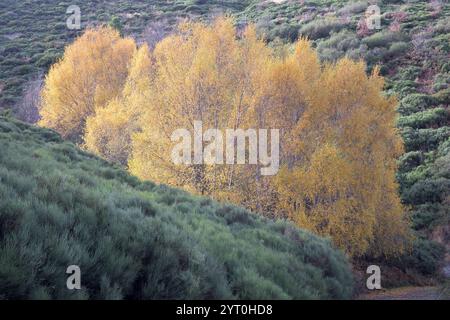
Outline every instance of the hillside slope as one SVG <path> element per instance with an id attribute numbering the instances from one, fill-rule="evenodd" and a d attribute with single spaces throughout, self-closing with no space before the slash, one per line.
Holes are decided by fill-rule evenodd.
<path id="1" fill-rule="evenodd" d="M 417 282 L 421 284 L 427 283 L 418 274 L 429 277 L 438 273 L 443 252 L 447 251 L 447 265 L 450 260 L 450 174 L 450 22 L 450 5 L 448 1 L 412 1 L 388 0 L 366 1 L 307 0 L 303 1 L 287 0 L 278 5 L 256 0 L 238 15 L 239 19 L 256 23 L 259 28 L 274 44 L 289 43 L 304 35 L 313 41 L 322 60 L 333 62 L 342 57 L 347 56 L 353 59 L 364 59 L 369 73 L 376 64 L 380 66 L 382 75 L 387 79 L 386 95 L 395 95 L 399 101 L 398 109 L 399 113 L 398 126 L 405 143 L 405 154 L 399 158 L 398 179 L 402 201 L 410 209 L 412 225 L 417 237 L 413 252 L 388 263 L 395 268 L 392 284 L 403 285 Z M 380 28 L 371 30 L 366 27 L 365 13 L 370 4 L 377 4 L 380 10 Z M 404 276 L 397 273 L 396 268 L 403 270 Z M 376 263 L 385 264 L 381 260 Z"/>
<path id="2" fill-rule="evenodd" d="M 77 299 L 92 298 L 162 299 L 169 298 L 240 298 L 249 299 L 284 298 L 349 298 L 352 293 L 352 276 L 345 258 L 326 241 L 282 221 L 273 222 L 234 206 L 216 203 L 206 198 L 194 197 L 179 190 L 140 181 L 123 170 L 78 149 L 73 144 L 65 142 L 54 132 L 0 116 L 0 299 L 27 298 L 73 298 Z M 66 287 L 66 267 L 77 264 L 81 269 L 82 290 L 69 291 Z"/>
<path id="3" fill-rule="evenodd" d="M 27 121 L 36 121 L 38 115 L 35 101 L 44 75 L 51 64 L 61 56 L 64 47 L 83 31 L 86 26 L 110 22 L 115 17 L 124 35 L 130 35 L 141 41 L 155 42 L 166 34 L 183 18 L 208 19 L 223 12 L 235 16 L 240 26 L 252 21 L 274 46 L 289 45 L 301 35 L 311 38 L 323 61 L 335 61 L 344 56 L 366 60 L 369 72 L 375 65 L 380 65 L 382 74 L 387 78 L 386 94 L 397 95 L 399 102 L 399 115 L 398 126 L 404 138 L 406 152 L 399 160 L 398 180 L 403 203 L 411 209 L 412 225 L 418 236 L 414 250 L 394 263 L 407 275 L 406 279 L 393 276 L 406 284 L 415 280 L 416 272 L 427 277 L 436 275 L 445 250 L 448 264 L 450 260 L 450 139 L 450 6 L 448 0 L 417 1 L 413 0 L 354 0 L 348 1 L 326 0 L 286 0 L 278 5 L 272 1 L 250 0 L 144 0 L 131 1 L 125 0 L 83 1 L 80 5 L 82 30 L 70 30 L 64 25 L 68 15 L 65 11 L 72 1 L 49 0 L 34 2 L 3 0 L 0 6 L 0 52 L 0 108 L 12 108 L 17 116 Z M 364 27 L 365 10 L 372 4 L 378 4 L 381 13 L 380 29 L 370 30 Z"/>
<path id="4" fill-rule="evenodd" d="M 0 109 L 16 107 L 21 104 L 21 97 L 25 88 L 25 91 L 46 73 L 50 65 L 56 61 L 61 55 L 65 46 L 81 34 L 86 27 L 101 24 L 106 24 L 115 18 L 125 35 L 131 35 L 142 40 L 157 40 L 166 32 L 174 27 L 180 19 L 188 18 L 195 19 L 204 19 L 222 13 L 234 13 L 239 12 L 245 8 L 249 1 L 237 0 L 223 0 L 219 1 L 203 0 L 175 0 L 171 1 L 163 0 L 110 0 L 100 1 L 88 0 L 75 3 L 80 7 L 81 19 L 81 29 L 68 29 L 65 22 L 71 15 L 65 12 L 75 2 L 68 0 L 23 1 L 3 0 L 0 3 L 0 69 Z"/>

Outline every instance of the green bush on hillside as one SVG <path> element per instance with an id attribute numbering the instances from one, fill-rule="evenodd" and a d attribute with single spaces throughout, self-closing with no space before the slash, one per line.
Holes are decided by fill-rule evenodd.
<path id="1" fill-rule="evenodd" d="M 351 55 L 355 53 L 360 46 L 360 42 L 354 33 L 346 30 L 344 30 L 338 33 L 332 33 L 330 38 L 324 40 L 319 43 L 317 47 L 317 50 L 322 60 L 332 61 L 336 61 L 349 53 Z M 350 57 L 356 59 L 361 57 L 355 56 Z"/>
<path id="2" fill-rule="evenodd" d="M 440 265 L 440 262 L 444 256 L 445 252 L 445 248 L 441 245 L 435 242 L 424 239 L 419 239 L 415 243 L 411 254 L 405 255 L 395 260 L 392 264 L 404 270 L 408 270 L 409 266 L 415 266 L 420 273 L 424 275 L 432 275 L 436 273 Z"/>
<path id="3" fill-rule="evenodd" d="M 410 127 L 419 129 L 434 126 L 442 126 L 446 125 L 449 121 L 450 117 L 450 113 L 444 108 L 432 108 L 434 109 L 429 109 L 425 111 L 419 112 L 413 114 L 408 116 L 400 117 L 397 123 L 399 127 Z"/>
<path id="4" fill-rule="evenodd" d="M 322 38 L 327 37 L 332 31 L 337 32 L 341 30 L 345 27 L 345 23 L 336 19 L 323 19 L 321 20 L 315 20 L 308 23 L 301 27 L 299 31 L 300 34 L 314 40 Z"/>
<path id="5" fill-rule="evenodd" d="M 392 43 L 405 40 L 405 36 L 402 33 L 398 32 L 385 31 L 381 31 L 373 34 L 363 39 L 363 43 L 365 43 L 369 48 L 382 47 L 387 47 Z"/>
<path id="6" fill-rule="evenodd" d="M 437 148 L 439 144 L 447 140 L 450 136 L 450 127 L 446 126 L 435 129 L 430 128 L 424 129 L 414 129 L 407 127 L 402 129 L 402 135 L 405 143 L 406 151 L 419 150 L 428 151 Z"/>
<path id="7" fill-rule="evenodd" d="M 413 113 L 423 111 L 427 109 L 431 108 L 439 103 L 438 99 L 430 95 L 415 93 L 416 94 L 411 94 L 403 98 L 400 102 L 398 109 L 401 115 L 410 115 Z"/>
<path id="8" fill-rule="evenodd" d="M 401 173 L 409 172 L 410 171 L 424 162 L 424 153 L 420 151 L 411 151 L 402 155 L 399 160 L 399 164 L 398 171 Z"/>

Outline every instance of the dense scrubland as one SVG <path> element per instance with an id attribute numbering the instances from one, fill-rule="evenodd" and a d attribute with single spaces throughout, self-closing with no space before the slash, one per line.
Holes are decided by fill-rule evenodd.
<path id="1" fill-rule="evenodd" d="M 353 288 L 349 265 L 342 253 L 332 248 L 330 242 L 298 229 L 292 224 L 285 221 L 272 221 L 232 205 L 218 203 L 204 197 L 196 197 L 177 189 L 138 180 L 122 169 L 77 148 L 72 143 L 66 142 L 54 131 L 31 126 L 16 120 L 0 117 L 0 287 L 0 298 L 5 299 L 56 299 L 169 299 L 315 299 L 350 298 Z M 78 264 L 82 271 L 82 290 L 67 291 L 65 269 L 72 264 Z"/>
<path id="2" fill-rule="evenodd" d="M 210 196 L 218 200 L 235 203 L 268 217 L 285 218 L 322 236 L 331 237 L 335 245 L 351 256 L 395 256 L 409 248 L 409 226 L 397 192 L 398 186 L 395 180 L 395 161 L 402 151 L 402 143 L 395 126 L 395 99 L 382 97 L 383 80 L 376 70 L 367 77 L 364 63 L 343 59 L 334 65 L 321 65 L 317 54 L 306 39 L 299 39 L 293 52 L 280 57 L 258 37 L 253 26 L 246 27 L 238 40 L 232 19 L 219 18 L 210 25 L 199 23 L 182 23 L 175 34 L 165 38 L 151 51 L 146 44 L 138 48 L 131 39 L 120 37 L 117 31 L 107 28 L 90 29 L 67 48 L 62 59 L 51 68 L 42 91 L 41 126 L 53 128 L 67 138 L 110 161 L 123 165 L 140 178 L 179 187 L 194 193 Z M 261 173 L 267 169 L 264 164 L 236 163 L 174 163 L 172 158 L 175 145 L 172 134 L 181 128 L 193 132 L 196 121 L 201 121 L 204 130 L 215 128 L 222 130 L 230 128 L 280 128 L 277 167 L 269 176 Z M 202 143 L 206 154 L 210 143 L 224 157 L 223 139 L 215 136 Z M 191 158 L 191 141 L 185 154 Z M 270 153 L 274 154 L 274 144 L 272 140 Z M 250 145 L 242 147 L 250 153 Z"/>
<path id="3" fill-rule="evenodd" d="M 382 13 L 381 30 L 370 30 L 363 26 L 364 13 L 369 3 L 365 1 L 287 1 L 281 4 L 250 0 L 243 1 L 115 1 L 113 6 L 107 2 L 85 1 L 81 4 L 83 27 L 104 23 L 112 25 L 124 36 L 133 36 L 139 45 L 146 40 L 151 51 L 160 40 L 174 32 L 177 24 L 184 18 L 211 22 L 216 16 L 226 13 L 232 16 L 239 31 L 249 23 L 255 23 L 257 34 L 264 35 L 265 41 L 277 57 L 286 58 L 293 52 L 299 37 L 308 37 L 322 64 L 328 62 L 335 63 L 344 58 L 365 60 L 365 71 L 370 75 L 379 64 L 379 74 L 385 78 L 384 95 L 397 97 L 397 127 L 404 142 L 403 152 L 393 152 L 388 159 L 397 158 L 398 170 L 396 175 L 403 214 L 408 215 L 414 237 L 412 247 L 394 255 L 378 255 L 360 250 L 353 263 L 363 269 L 367 262 L 381 264 L 388 275 L 384 279 L 384 286 L 410 283 L 429 284 L 437 277 L 449 242 L 450 134 L 448 105 L 450 98 L 450 69 L 449 60 L 450 26 L 449 22 L 450 8 L 447 1 L 377 1 Z M 0 5 L 2 21 L 8 21 L 0 29 L 0 72 L 0 108 L 11 108 L 17 117 L 32 123 L 40 118 L 35 100 L 43 83 L 42 78 L 52 64 L 62 57 L 64 48 L 85 30 L 72 31 L 65 28 L 65 10 L 72 2 L 50 1 L 22 2 L 5 1 Z M 112 144 L 101 151 L 94 141 L 109 133 L 88 131 L 91 135 L 90 145 L 80 138 L 80 133 L 65 136 L 114 162 L 128 166 L 128 157 L 109 157 L 111 149 L 116 156 L 118 150 L 128 154 L 131 150 Z M 294 177 L 305 180 L 305 174 L 313 172 L 314 167 L 301 167 L 295 173 L 285 174 L 286 179 L 278 183 L 278 189 L 283 189 L 284 203 L 293 196 L 291 186 L 297 185 Z M 319 159 L 336 158 L 328 167 L 342 168 L 338 152 L 329 147 L 316 154 Z M 104 123 L 100 119 L 108 121 L 108 112 L 98 111 L 99 116 L 89 122 L 92 128 L 101 128 Z M 123 71 L 117 86 L 108 89 L 117 90 L 127 82 L 128 71 Z M 302 195 L 307 213 L 311 213 L 308 198 L 312 192 L 309 188 Z M 290 208 L 284 208 L 283 217 L 293 219 L 298 225 L 307 226 L 304 219 L 295 221 L 289 213 Z M 125 103 L 121 99 L 112 101 L 109 108 L 115 112 Z M 347 243 L 354 240 L 353 235 L 346 233 L 346 243 L 335 242 L 348 253 Z M 244 200 L 227 198 L 257 211 L 263 211 Z M 324 235 L 334 236 L 329 230 L 319 230 L 310 225 L 309 229 Z M 326 173 L 315 168 L 315 177 L 320 180 Z M 152 137 L 141 136 L 142 148 Z M 117 128 L 123 130 L 126 117 L 122 117 Z M 134 161 L 135 173 L 139 175 L 138 162 Z M 273 217 L 274 210 L 266 210 L 266 215 Z M 151 177 L 140 175 L 145 178 L 158 177 L 158 171 Z M 342 230 L 335 230 L 335 234 L 343 235 Z M 146 161 L 152 158 L 141 154 Z M 356 243 L 361 244 L 361 238 L 356 238 Z M 174 179 L 170 176 L 167 182 L 171 183 Z M 198 192 L 194 186 L 190 191 Z M 347 187 L 345 183 L 337 186 Z"/>

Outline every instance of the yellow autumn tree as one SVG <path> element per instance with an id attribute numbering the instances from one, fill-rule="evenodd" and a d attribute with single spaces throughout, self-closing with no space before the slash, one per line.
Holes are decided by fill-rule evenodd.
<path id="1" fill-rule="evenodd" d="M 131 138 L 134 133 L 140 130 L 139 120 L 142 113 L 142 108 L 152 96 L 149 96 L 152 76 L 152 64 L 149 50 L 147 45 L 142 45 L 135 53 L 131 61 L 129 72 L 123 91 L 121 95 L 113 99 L 103 108 L 98 108 L 94 114 L 87 118 L 84 139 L 86 149 L 95 153 L 110 161 L 126 166 L 131 151 L 132 143 Z"/>
<path id="2" fill-rule="evenodd" d="M 230 18 L 219 18 L 211 25 L 200 23 L 182 23 L 176 32 L 158 43 L 152 53 L 145 45 L 136 50 L 134 42 L 121 38 L 109 29 L 91 30 L 67 50 L 63 59 L 51 70 L 46 82 L 41 123 L 56 129 L 66 136 L 77 136 L 84 132 L 85 147 L 111 161 L 127 166 L 132 173 L 142 178 L 183 188 L 189 191 L 242 205 L 267 216 L 288 218 L 299 226 L 328 237 L 350 256 L 373 255 L 396 255 L 404 251 L 409 241 L 408 223 L 398 195 L 398 186 L 395 179 L 396 160 L 403 150 L 402 141 L 395 127 L 395 99 L 385 97 L 382 93 L 384 82 L 376 69 L 368 76 L 364 62 L 343 59 L 333 64 L 322 64 L 308 39 L 299 39 L 289 51 L 284 47 L 281 53 L 271 49 L 257 34 L 253 25 L 238 35 Z M 279 129 L 281 170 L 274 176 L 263 176 L 261 162 L 249 163 L 251 133 L 248 129 Z M 232 156 L 232 163 L 227 163 L 225 133 L 227 129 L 246 132 L 245 163 L 236 163 L 236 152 Z M 106 67 L 96 65 L 97 50 L 109 52 Z M 87 61 L 80 79 L 76 79 L 74 66 L 81 57 Z M 218 150 L 214 163 L 208 154 Z M 182 150 L 183 162 L 174 160 Z M 80 54 L 81 46 L 93 49 Z M 236 149 L 237 141 L 235 137 L 230 143 Z M 223 136 L 207 129 L 217 129 Z M 71 86 L 70 77 L 74 77 L 75 85 Z"/>
<path id="3" fill-rule="evenodd" d="M 45 80 L 45 84 L 42 93 L 42 103 L 40 113 L 41 119 L 39 124 L 56 130 L 64 137 L 80 142 L 84 129 L 86 120 L 90 115 L 94 114 L 96 109 L 104 107 L 110 100 L 120 94 L 128 74 L 128 65 L 135 51 L 135 41 L 129 38 L 121 38 L 116 30 L 106 27 L 101 27 L 93 29 L 89 29 L 72 44 L 67 47 L 61 60 L 52 66 Z"/>
<path id="4" fill-rule="evenodd" d="M 291 133 L 310 105 L 311 95 L 316 94 L 316 83 L 320 74 L 321 66 L 317 55 L 311 46 L 310 42 L 302 37 L 295 45 L 291 54 L 285 54 L 276 59 L 272 59 L 265 64 L 265 71 L 255 79 L 255 91 L 250 106 L 250 120 L 258 128 L 278 128 L 280 132 L 280 145 L 281 163 L 292 165 L 296 159 L 290 151 L 293 137 Z M 259 182 L 255 184 L 250 200 L 244 203 L 247 207 L 260 212 L 271 213 L 270 216 L 286 216 L 279 209 L 279 194 L 273 181 L 273 177 L 265 177 L 260 175 L 256 169 L 253 179 Z"/>
<path id="5" fill-rule="evenodd" d="M 270 52 L 262 40 L 257 37 L 255 28 L 248 29 L 240 40 L 236 38 L 236 34 L 231 19 L 218 19 L 212 27 L 199 23 L 185 23 L 180 26 L 178 33 L 163 40 L 156 45 L 153 55 L 157 71 L 151 88 L 152 96 L 143 107 L 145 112 L 141 120 L 142 132 L 137 133 L 134 138 L 132 158 L 129 163 L 131 172 L 143 178 L 182 187 L 195 193 L 215 195 L 219 198 L 242 202 L 234 197 L 240 195 L 235 186 L 242 185 L 249 173 L 240 167 L 233 165 L 211 165 L 203 163 L 195 163 L 193 149 L 190 165 L 174 164 L 171 159 L 173 149 L 177 142 L 171 139 L 173 132 L 178 129 L 187 129 L 193 135 L 195 122 L 201 122 L 204 131 L 210 128 L 224 129 L 245 128 L 250 125 L 247 120 L 247 113 L 254 90 L 254 81 L 263 71 L 262 67 L 270 57 Z"/>
<path id="6" fill-rule="evenodd" d="M 324 236 L 331 236 L 335 244 L 349 252 L 356 252 L 360 248 L 367 249 L 374 218 L 359 211 L 357 198 L 350 196 L 352 189 L 351 181 L 352 177 L 352 169 L 350 165 L 335 146 L 326 144 L 318 148 L 311 157 L 310 162 L 288 169 L 284 167 L 278 178 L 278 190 L 280 198 L 279 207 L 286 210 L 289 218 L 298 225 Z"/>
<path id="7" fill-rule="evenodd" d="M 371 251 L 374 255 L 387 254 L 400 254 L 404 249 L 409 237 L 408 225 L 398 194 L 398 187 L 395 181 L 396 159 L 402 152 L 402 141 L 395 128 L 395 100 L 382 95 L 383 81 L 376 68 L 371 76 L 366 76 L 364 63 L 344 59 L 335 64 L 325 66 L 321 72 L 303 115 L 293 128 L 285 151 L 288 159 L 295 159 L 290 163 L 286 163 L 282 172 L 274 181 L 280 197 L 280 209 L 300 225 L 325 236 L 331 236 L 334 242 L 349 254 L 357 256 Z"/>
<path id="8" fill-rule="evenodd" d="M 170 36 L 157 45 L 154 52 L 156 74 L 151 90 L 153 95 L 146 105 L 141 121 L 142 131 L 134 135 L 132 156 L 129 164 L 132 172 L 143 178 L 182 187 L 191 191 L 240 204 L 269 216 L 287 217 L 301 226 L 324 236 L 330 236 L 335 244 L 354 257 L 371 251 L 375 255 L 401 253 L 408 239 L 408 225 L 398 196 L 395 178 L 395 160 L 402 151 L 402 142 L 395 128 L 395 100 L 382 96 L 383 80 L 376 69 L 372 75 L 367 76 L 364 63 L 344 59 L 335 64 L 322 65 L 309 41 L 301 39 L 296 43 L 291 53 L 275 56 L 251 27 L 238 39 L 230 20 L 219 19 L 214 25 L 184 24 L 177 35 Z M 171 138 L 173 132 L 181 128 L 192 134 L 188 143 L 194 146 L 194 124 L 200 120 L 204 128 L 234 129 L 261 128 L 280 128 L 280 134 L 282 171 L 274 177 L 260 175 L 260 164 L 209 165 L 204 163 L 174 164 L 171 158 L 175 143 Z M 191 161 L 195 158 L 193 148 L 188 148 Z"/>

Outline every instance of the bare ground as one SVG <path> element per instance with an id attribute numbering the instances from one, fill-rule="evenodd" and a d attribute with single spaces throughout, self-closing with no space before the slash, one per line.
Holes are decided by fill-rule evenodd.
<path id="1" fill-rule="evenodd" d="M 386 290 L 377 290 L 377 291 L 362 295 L 357 298 L 360 300 L 446 300 L 450 299 L 449 292 L 449 288 L 446 286 L 441 288 L 439 287 L 404 287 Z"/>

